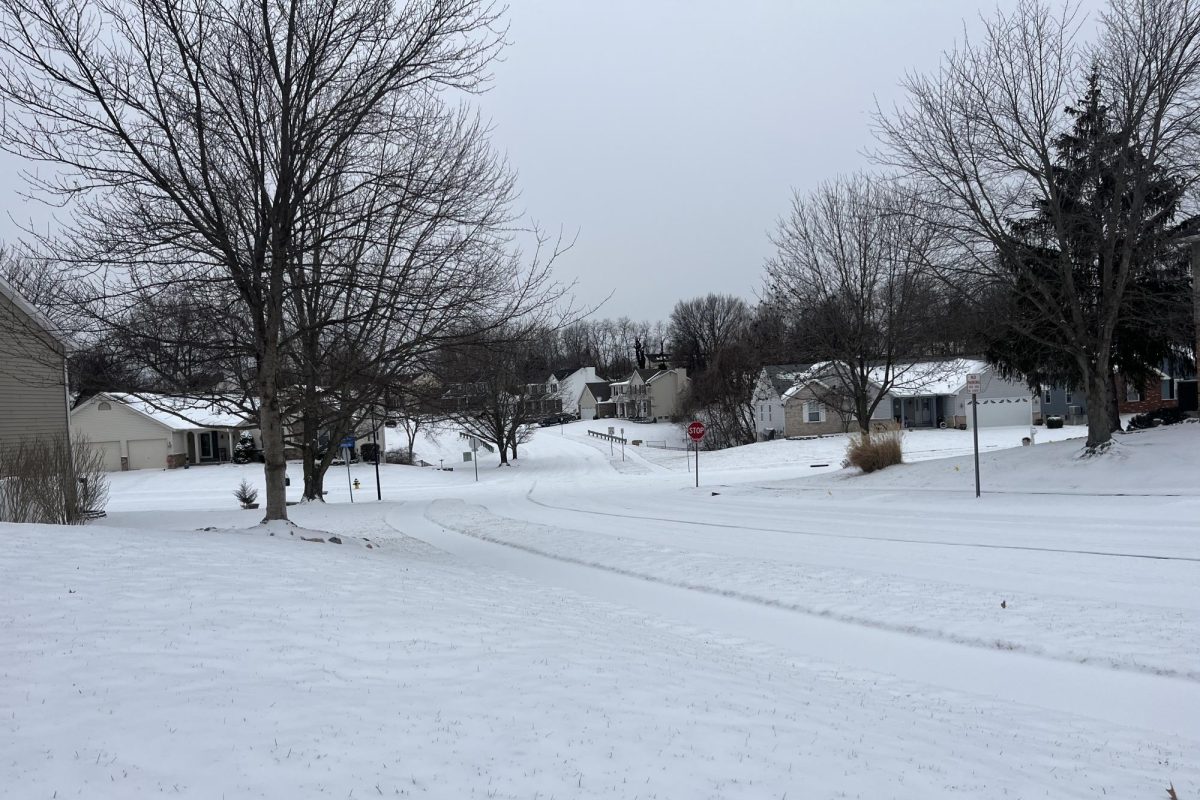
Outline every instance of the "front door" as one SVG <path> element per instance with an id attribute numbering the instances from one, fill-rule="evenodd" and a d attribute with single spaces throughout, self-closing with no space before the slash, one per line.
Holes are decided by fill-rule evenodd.
<path id="1" fill-rule="evenodd" d="M 217 440 L 218 433 L 214 432 L 203 432 L 198 435 L 200 447 L 200 461 L 207 461 L 216 460 L 217 448 L 218 445 Z"/>
<path id="2" fill-rule="evenodd" d="M 917 399 L 918 407 L 917 424 L 924 426 L 929 426 L 933 424 L 932 402 L 931 398 L 926 397 Z"/>

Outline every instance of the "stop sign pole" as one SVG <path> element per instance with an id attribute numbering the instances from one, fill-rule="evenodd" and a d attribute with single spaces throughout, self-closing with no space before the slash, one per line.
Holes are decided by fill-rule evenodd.
<path id="1" fill-rule="evenodd" d="M 699 481 L 698 458 L 700 444 L 704 437 L 706 432 L 706 427 L 701 421 L 694 421 L 687 426 L 687 433 L 691 441 L 695 443 L 696 452 L 695 467 L 695 484 L 698 489 Z"/>

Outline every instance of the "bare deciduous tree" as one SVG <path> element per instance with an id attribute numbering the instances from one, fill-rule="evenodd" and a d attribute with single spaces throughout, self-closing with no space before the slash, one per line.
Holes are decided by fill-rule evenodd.
<path id="1" fill-rule="evenodd" d="M 937 237 L 929 226 L 918 223 L 909 211 L 915 201 L 910 194 L 881 179 L 860 175 L 825 184 L 809 196 L 796 195 L 790 215 L 781 220 L 773 239 L 777 252 L 766 264 L 766 298 L 794 316 L 806 347 L 805 359 L 822 365 L 810 376 L 821 400 L 836 411 L 854 419 L 863 435 L 870 435 L 870 421 L 879 403 L 897 381 L 905 380 L 904 363 L 925 350 L 935 333 L 930 313 L 935 294 L 926 268 Z"/>
<path id="2" fill-rule="evenodd" d="M 875 116 L 884 151 L 878 157 L 921 185 L 926 201 L 918 214 L 935 220 L 958 250 L 946 277 L 969 293 L 987 295 L 989 287 L 1000 286 L 1046 322 L 1025 334 L 1032 343 L 1074 361 L 1087 393 L 1089 450 L 1102 449 L 1111 439 L 1111 379 L 1114 337 L 1123 314 L 1128 314 L 1127 291 L 1138 267 L 1136 255 L 1151 193 L 1165 170 L 1190 183 L 1196 179 L 1200 65 L 1200 6 L 1193 0 L 1112 0 L 1102 18 L 1098 43 L 1082 42 L 1079 22 L 1070 6 L 1056 12 L 1039 0 L 1022 0 L 1014 9 L 987 20 L 980 41 L 968 41 L 944 56 L 941 68 L 932 75 L 910 75 L 904 82 L 909 98 L 902 106 Z M 1091 73 L 1096 73 L 1112 123 L 1114 161 L 1106 191 L 1116 198 L 1093 222 L 1098 240 L 1089 269 L 1082 270 L 1073 252 L 1070 194 L 1057 178 L 1056 144 L 1072 123 L 1066 109 L 1085 94 Z M 1027 258 L 1030 243 L 1013 235 L 1013 226 L 1037 214 L 1045 216 L 1049 235 L 1037 246 L 1059 253 L 1057 260 Z"/>
<path id="3" fill-rule="evenodd" d="M 246 325 L 266 465 L 266 520 L 286 519 L 283 413 L 280 385 L 290 264 L 299 251 L 299 232 L 317 200 L 335 201 L 337 192 L 322 192 L 337 175 L 371 174 L 373 163 L 352 158 L 372 151 L 353 145 L 404 127 L 403 98 L 433 94 L 445 87 L 476 89 L 503 40 L 492 6 L 473 0 L 447 0 L 389 5 L 360 0 L 337 4 L 298 0 L 282 3 L 139 0 L 3 0 L 0 5 L 0 97 L 11 111 L 0 122 L 0 143 L 25 158 L 54 165 L 56 178 L 34 182 L 36 190 L 73 205 L 73 223 L 49 248 L 59 265 L 76 266 L 75 297 L 97 322 L 109 319 L 134 295 L 154 295 L 167 286 L 208 290 L 236 301 L 234 313 Z"/>

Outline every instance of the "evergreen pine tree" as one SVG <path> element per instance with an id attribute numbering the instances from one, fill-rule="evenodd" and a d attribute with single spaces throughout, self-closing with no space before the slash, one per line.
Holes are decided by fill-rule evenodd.
<path id="1" fill-rule="evenodd" d="M 1052 190 L 1036 205 L 1034 215 L 1010 221 L 1011 243 L 999 257 L 1014 260 L 1015 290 L 996 297 L 996 318 L 1005 324 L 989 327 L 987 357 L 1009 375 L 1021 374 L 1037 387 L 1059 384 L 1082 386 L 1079 364 L 1058 348 L 1042 345 L 1064 335 L 1063 329 L 1024 302 L 1022 281 L 1044 283 L 1059 275 L 1066 258 L 1073 280 L 1058 282 L 1061 306 L 1080 315 L 1089 329 L 1100 325 L 1102 297 L 1114 287 L 1105 285 L 1100 248 L 1113 239 L 1106 234 L 1129 224 L 1131 176 L 1147 168 L 1143 153 L 1113 128 L 1096 71 L 1092 72 L 1084 98 L 1065 110 L 1075 123 L 1056 141 L 1057 162 L 1051 172 Z M 1176 353 L 1183 327 L 1178 321 L 1187 317 L 1189 275 L 1185 256 L 1172 246 L 1171 232 L 1183 193 L 1180 183 L 1161 169 L 1153 170 L 1132 250 L 1133 262 L 1111 348 L 1111 381 L 1117 370 L 1136 384 L 1151 376 L 1153 368 Z M 1114 430 L 1119 426 L 1114 393 L 1111 411 Z"/>

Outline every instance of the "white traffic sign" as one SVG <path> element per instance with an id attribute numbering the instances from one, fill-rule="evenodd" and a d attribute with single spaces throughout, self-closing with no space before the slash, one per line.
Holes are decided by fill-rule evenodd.
<path id="1" fill-rule="evenodd" d="M 969 374 L 967 377 L 966 386 L 966 392 L 975 396 L 981 392 L 981 374 Z"/>

